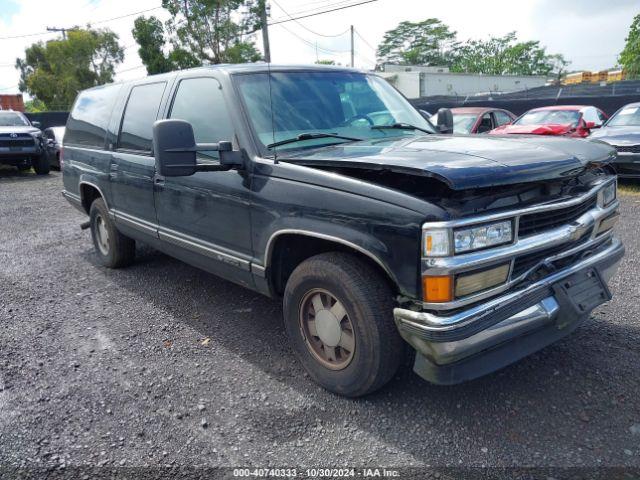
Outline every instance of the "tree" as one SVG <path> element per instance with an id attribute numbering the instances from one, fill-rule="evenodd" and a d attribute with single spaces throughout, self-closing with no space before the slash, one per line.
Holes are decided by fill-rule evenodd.
<path id="1" fill-rule="evenodd" d="M 68 31 L 66 39 L 53 40 L 46 43 L 40 42 L 33 44 L 25 50 L 25 58 L 16 59 L 16 67 L 21 73 L 19 85 L 20 91 L 29 93 L 33 99 L 43 103 L 48 109 L 69 109 L 79 91 L 94 86 L 113 81 L 116 66 L 124 59 L 124 52 L 118 41 L 118 36 L 111 30 L 75 29 Z"/>
<path id="2" fill-rule="evenodd" d="M 334 60 L 326 59 L 320 59 L 315 61 L 315 64 L 322 65 L 336 65 L 336 63 Z"/>
<path id="3" fill-rule="evenodd" d="M 569 63 L 560 54 L 549 55 L 539 41 L 518 42 L 516 32 L 511 32 L 502 37 L 491 37 L 487 40 L 470 40 L 461 45 L 455 53 L 452 67 L 452 71 L 461 72 L 500 75 L 510 74 L 515 75 L 548 75 L 552 73 L 561 74 Z"/>
<path id="4" fill-rule="evenodd" d="M 171 37 L 170 41 L 175 51 L 182 52 L 181 55 L 190 55 L 199 61 L 216 64 L 221 63 L 240 63 L 260 60 L 261 56 L 252 41 L 243 39 L 243 37 L 260 26 L 257 10 L 252 1 L 244 0 L 163 0 L 162 5 L 172 15 L 165 25 Z"/>
<path id="5" fill-rule="evenodd" d="M 629 78 L 633 78 L 640 77 L 640 14 L 635 16 L 635 17 L 631 25 L 629 33 L 627 37 L 625 46 L 619 57 L 618 62 L 623 68 Z"/>
<path id="6" fill-rule="evenodd" d="M 141 16 L 134 21 L 134 28 L 132 31 L 133 36 L 139 46 L 138 53 L 149 75 L 167 72 L 178 69 L 188 68 L 197 66 L 201 64 L 193 55 L 181 48 L 175 48 L 165 55 L 166 44 L 164 28 L 160 20 L 152 16 L 148 18 Z"/>
<path id="7" fill-rule="evenodd" d="M 446 66 L 452 65 L 453 51 L 456 46 L 456 32 L 452 31 L 438 19 L 431 18 L 420 22 L 412 22 L 406 21 L 402 22 L 395 28 L 386 32 L 381 43 L 378 47 L 377 56 L 380 63 L 412 64 Z"/>

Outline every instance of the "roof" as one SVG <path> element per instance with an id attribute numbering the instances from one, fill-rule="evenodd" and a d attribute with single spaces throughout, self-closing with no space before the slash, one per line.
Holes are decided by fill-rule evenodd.
<path id="1" fill-rule="evenodd" d="M 92 87 L 86 90 L 97 89 L 103 87 L 112 85 L 127 84 L 143 81 L 150 78 L 162 79 L 164 77 L 168 77 L 176 73 L 192 72 L 214 70 L 231 74 L 238 73 L 261 73 L 291 71 L 314 71 L 335 72 L 368 73 L 363 70 L 348 67 L 329 65 L 319 65 L 315 64 L 309 65 L 292 65 L 270 64 L 263 62 L 255 63 L 231 64 L 223 64 L 209 65 L 182 70 L 163 73 L 140 78 L 133 80 L 126 80 Z"/>
<path id="2" fill-rule="evenodd" d="M 578 111 L 592 106 L 586 105 L 555 105 L 551 106 L 548 106 L 535 108 L 530 110 L 531 111 L 550 110 L 561 110 Z"/>
<path id="3" fill-rule="evenodd" d="M 465 114 L 480 114 L 484 113 L 488 111 L 499 110 L 503 110 L 498 108 L 492 107 L 456 107 L 451 109 L 452 113 Z"/>

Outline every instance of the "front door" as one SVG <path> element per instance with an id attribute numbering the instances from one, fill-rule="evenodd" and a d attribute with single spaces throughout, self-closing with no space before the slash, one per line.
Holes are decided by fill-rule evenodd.
<path id="1" fill-rule="evenodd" d="M 165 177 L 156 183 L 156 204 L 160 239 L 166 243 L 168 248 L 177 247 L 183 251 L 181 257 L 185 260 L 198 263 L 215 273 L 230 280 L 247 285 L 252 285 L 249 260 L 252 256 L 250 218 L 250 188 L 248 172 L 235 170 L 218 172 L 198 172 L 191 176 L 179 177 Z M 192 124 L 197 143 L 215 143 L 221 141 L 232 141 L 236 148 L 234 131 L 225 101 L 225 93 L 217 79 L 209 76 L 181 78 L 176 86 L 168 117 L 185 120 Z M 198 163 L 217 163 L 219 159 L 218 152 L 198 152 Z"/>
<path id="2" fill-rule="evenodd" d="M 154 188 L 155 162 L 152 152 L 152 126 L 157 118 L 163 94 L 166 87 L 166 82 L 157 82 L 133 86 L 130 92 L 123 113 L 116 146 L 110 168 L 110 175 L 113 203 L 117 223 L 153 236 L 157 236 L 157 221 L 154 200 Z"/>

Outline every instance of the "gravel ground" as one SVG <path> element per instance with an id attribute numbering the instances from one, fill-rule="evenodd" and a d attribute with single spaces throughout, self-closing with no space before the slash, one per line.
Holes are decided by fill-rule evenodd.
<path id="1" fill-rule="evenodd" d="M 316 386 L 305 374 L 288 347 L 282 323 L 280 303 L 234 285 L 151 250 L 141 247 L 136 265 L 120 271 L 107 270 L 97 265 L 88 231 L 80 231 L 79 224 L 86 219 L 62 198 L 59 172 L 46 177 L 0 172 L 0 451 L 0 466 L 66 469 L 82 466 L 139 467 L 173 465 L 189 467 L 242 466 L 316 467 L 339 466 L 584 466 L 640 466 L 639 352 L 640 328 L 638 241 L 640 230 L 640 196 L 623 195 L 619 231 L 628 252 L 611 286 L 615 300 L 600 308 L 574 335 L 502 371 L 462 385 L 447 387 L 429 385 L 406 368 L 382 391 L 357 401 L 337 397 Z"/>

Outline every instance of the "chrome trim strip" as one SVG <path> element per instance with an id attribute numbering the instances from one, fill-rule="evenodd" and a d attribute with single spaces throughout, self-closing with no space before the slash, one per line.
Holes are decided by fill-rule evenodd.
<path id="1" fill-rule="evenodd" d="M 468 309 L 449 316 L 442 316 L 424 311 L 416 311 L 399 308 L 394 308 L 394 317 L 400 322 L 409 324 L 413 327 L 424 330 L 433 331 L 445 331 L 459 328 L 472 322 L 478 317 L 507 304 L 517 302 L 524 296 L 540 289 L 547 288 L 569 275 L 595 264 L 617 253 L 623 254 L 624 248 L 620 240 L 613 238 L 612 243 L 608 248 L 560 271 L 552 274 L 522 290 L 511 292 L 503 296 L 494 298 L 482 304 L 476 305 Z"/>
<path id="2" fill-rule="evenodd" d="M 64 198 L 65 198 L 69 201 L 74 202 L 80 205 L 82 205 L 82 201 L 80 195 L 77 195 L 71 192 L 64 190 L 62 190 L 62 194 Z"/>
<path id="3" fill-rule="evenodd" d="M 273 244 L 274 240 L 279 236 L 283 234 L 294 234 L 313 237 L 342 244 L 360 252 L 370 258 L 379 265 L 397 285 L 397 282 L 395 276 L 384 264 L 379 258 L 369 251 L 358 245 L 341 238 L 306 230 L 296 229 L 282 229 L 275 232 L 270 236 L 265 249 L 265 261 L 264 268 L 270 267 Z"/>
<path id="4" fill-rule="evenodd" d="M 150 234 L 158 239 L 158 226 L 155 224 L 131 215 L 127 214 L 113 208 L 110 212 L 112 212 L 117 223 L 122 223 L 130 227 L 134 228 L 143 232 L 143 233 Z"/>
<path id="5" fill-rule="evenodd" d="M 599 181 L 595 183 L 593 188 L 581 196 L 575 197 L 565 201 L 545 204 L 539 204 L 525 208 L 512 210 L 505 212 L 489 214 L 484 215 L 437 222 L 427 222 L 423 224 L 422 229 L 441 229 L 483 224 L 504 219 L 513 218 L 529 214 L 549 211 L 574 206 L 586 201 L 590 197 L 594 195 L 607 184 L 616 181 L 616 176 L 608 176 L 610 177 Z"/>
<path id="6" fill-rule="evenodd" d="M 266 268 L 262 266 L 252 263 L 251 266 L 251 270 L 252 274 L 259 277 L 264 278 L 266 277 Z"/>
<path id="7" fill-rule="evenodd" d="M 218 246 L 195 238 L 167 228 L 160 227 L 158 233 L 160 239 L 214 259 L 221 262 L 234 266 L 246 271 L 250 271 L 251 269 L 249 261 L 218 250 Z"/>

